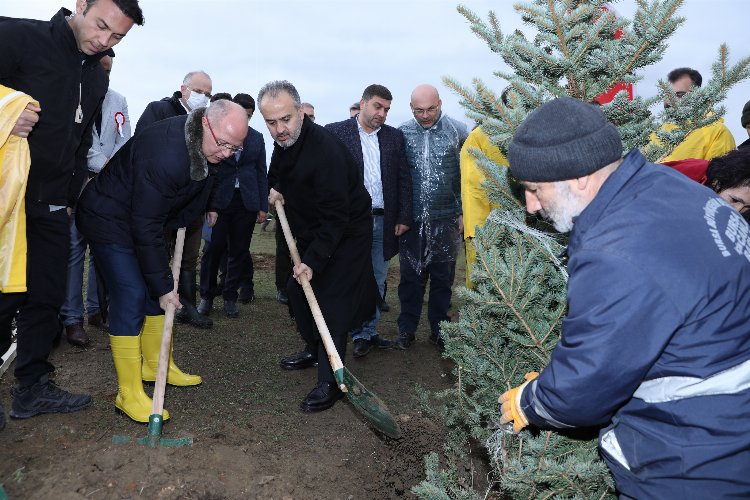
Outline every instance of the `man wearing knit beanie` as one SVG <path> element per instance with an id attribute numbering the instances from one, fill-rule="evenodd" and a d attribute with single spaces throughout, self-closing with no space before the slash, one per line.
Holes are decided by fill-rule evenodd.
<path id="1" fill-rule="evenodd" d="M 742 111 L 741 120 L 742 127 L 746 129 L 749 137 L 750 135 L 750 101 L 745 103 Z M 750 148 L 750 139 L 747 139 L 741 144 L 736 149 L 741 149 Z"/>
<path id="2" fill-rule="evenodd" d="M 559 231 L 571 231 L 568 248 L 568 312 L 562 323 L 561 337 L 547 366 L 527 374 L 525 383 L 500 395 L 502 423 L 511 424 L 516 433 L 529 425 L 541 428 L 599 427 L 601 453 L 614 477 L 618 494 L 625 498 L 667 498 L 682 490 L 691 498 L 748 497 L 750 478 L 746 473 L 750 446 L 750 339 L 750 294 L 746 293 L 750 272 L 750 228 L 739 213 L 712 192 L 671 168 L 648 163 L 637 149 L 620 158 L 623 149 L 616 130 L 596 107 L 572 98 L 553 99 L 530 114 L 518 129 L 508 147 L 511 174 L 524 184 L 528 211 L 549 217 Z"/>

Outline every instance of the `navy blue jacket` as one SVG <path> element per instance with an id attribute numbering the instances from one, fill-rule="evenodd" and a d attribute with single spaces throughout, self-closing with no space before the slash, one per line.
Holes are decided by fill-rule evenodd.
<path id="1" fill-rule="evenodd" d="M 96 178 L 86 186 L 79 201 L 76 221 L 78 229 L 92 243 L 115 244 L 134 248 L 151 297 L 158 297 L 172 290 L 173 284 L 163 229 L 175 229 L 186 226 L 197 219 L 205 211 L 214 181 L 213 174 L 200 182 L 190 178 L 190 158 L 185 136 L 187 116 L 180 116 L 157 122 L 129 141 L 116 153 Z"/>
<path id="2" fill-rule="evenodd" d="M 216 179 L 216 187 L 212 198 L 209 204 L 209 211 L 219 212 L 228 206 L 234 194 L 235 186 L 235 180 L 239 178 L 240 191 L 243 203 L 246 209 L 251 212 L 268 211 L 268 185 L 266 165 L 266 155 L 264 141 L 262 134 L 248 126 L 248 133 L 243 143 L 243 149 L 238 161 L 234 155 L 219 163 Z"/>
<path id="3" fill-rule="evenodd" d="M 614 475 L 618 491 L 632 498 L 750 498 L 750 228 L 740 214 L 709 190 L 676 171 L 648 163 L 638 151 L 631 151 L 575 222 L 569 241 L 568 313 L 563 323 L 561 339 L 540 376 L 523 390 L 520 404 L 531 422 L 541 427 L 606 426 L 600 433 L 600 449 Z"/>
<path id="4" fill-rule="evenodd" d="M 398 253 L 398 239 L 395 235 L 395 225 L 400 224 L 409 226 L 413 225 L 412 216 L 412 180 L 405 152 L 404 137 L 401 131 L 396 128 L 383 124 L 377 134 L 380 153 L 381 180 L 383 189 L 384 209 L 383 254 L 384 260 L 389 260 Z M 350 152 L 363 177 L 364 175 L 364 161 L 356 116 L 347 120 L 326 125 L 325 127 L 341 140 Z"/>

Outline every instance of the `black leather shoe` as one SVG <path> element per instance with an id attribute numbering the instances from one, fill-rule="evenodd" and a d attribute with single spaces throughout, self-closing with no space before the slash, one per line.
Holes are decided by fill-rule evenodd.
<path id="1" fill-rule="evenodd" d="M 226 316 L 230 318 L 237 318 L 240 314 L 235 301 L 224 301 L 224 311 Z"/>
<path id="2" fill-rule="evenodd" d="M 106 330 L 108 329 L 108 325 L 104 319 L 101 313 L 96 313 L 89 316 L 88 319 L 88 324 L 95 327 Z"/>
<path id="3" fill-rule="evenodd" d="M 89 342 L 89 338 L 84 328 L 82 323 L 76 323 L 69 325 L 65 326 L 66 337 L 68 342 L 72 345 L 80 347 L 86 346 Z"/>
<path id="4" fill-rule="evenodd" d="M 187 323 L 195 327 L 199 328 L 210 329 L 213 325 L 213 321 L 209 318 L 199 313 L 194 305 L 190 303 L 181 301 L 183 307 L 177 310 L 175 316 L 176 320 L 181 323 Z"/>
<path id="5" fill-rule="evenodd" d="M 276 296 L 276 300 L 281 303 L 287 305 L 289 302 L 288 298 L 286 294 L 286 293 L 281 290 L 278 290 Z"/>
<path id="6" fill-rule="evenodd" d="M 340 399 L 344 396 L 343 392 L 338 388 L 337 384 L 330 382 L 319 382 L 300 404 L 300 410 L 307 413 L 312 412 L 317 412 L 326 410 L 330 408 Z"/>
<path id="7" fill-rule="evenodd" d="M 404 350 L 408 348 L 415 339 L 415 335 L 412 333 L 400 332 L 398 337 L 393 344 L 393 347 L 399 349 Z"/>
<path id="8" fill-rule="evenodd" d="M 296 370 L 309 368 L 317 365 L 317 357 L 314 355 L 306 351 L 302 351 L 282 358 L 280 362 L 280 368 L 288 370 Z"/>
<path id="9" fill-rule="evenodd" d="M 444 349 L 444 342 L 442 336 L 438 333 L 436 333 L 438 334 L 432 333 L 429 338 L 432 343 L 438 346 L 438 347 L 442 352 Z"/>
<path id="10" fill-rule="evenodd" d="M 359 339 L 355 339 L 353 343 L 354 344 L 353 351 L 353 357 L 356 358 L 362 357 L 368 354 L 371 347 L 370 340 L 361 338 Z"/>

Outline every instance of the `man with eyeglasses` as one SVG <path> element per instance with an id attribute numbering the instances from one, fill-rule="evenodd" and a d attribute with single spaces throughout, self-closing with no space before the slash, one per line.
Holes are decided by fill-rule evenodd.
<path id="1" fill-rule="evenodd" d="M 78 228 L 88 240 L 110 296 L 109 324 L 111 348 L 119 385 L 115 406 L 137 422 L 147 422 L 151 411 L 151 400 L 143 391 L 142 381 L 154 381 L 155 377 L 164 322 L 163 310 L 171 303 L 180 309 L 179 295 L 174 292 L 164 229 L 176 230 L 204 214 L 214 182 L 213 167 L 241 150 L 248 129 L 246 111 L 237 104 L 222 99 L 208 108 L 198 108 L 187 115 L 160 121 L 143 130 L 116 153 L 102 172 L 84 189 L 78 205 L 77 216 Z M 174 386 L 190 386 L 202 383 L 201 377 L 181 372 L 170 355 L 167 383 Z"/>
<path id="2" fill-rule="evenodd" d="M 419 322 L 427 280 L 431 280 L 428 304 L 428 318 L 430 325 L 430 340 L 442 349 L 439 322 L 449 320 L 448 312 L 450 305 L 457 253 L 462 241 L 463 228 L 460 171 L 460 150 L 469 133 L 464 124 L 443 114 L 438 91 L 434 86 L 423 84 L 413 89 L 410 105 L 414 118 L 399 126 L 406 140 L 406 152 L 412 178 L 413 222 L 408 224 L 412 229 L 399 237 L 400 282 L 398 289 L 401 310 L 397 321 L 399 332 L 395 347 L 406 350 L 415 339 L 415 333 Z"/>
<path id="3" fill-rule="evenodd" d="M 724 123 L 723 117 L 711 124 L 693 131 L 661 161 L 673 161 L 691 158 L 706 160 L 710 160 L 715 157 L 723 155 L 735 149 L 735 142 L 731 133 Z M 696 69 L 684 67 L 672 70 L 668 73 L 667 78 L 676 97 L 680 99 L 690 92 L 702 86 L 702 76 Z M 663 129 L 669 131 L 678 127 L 674 124 L 669 123 L 664 125 Z M 651 138 L 652 142 L 658 143 L 655 133 Z M 664 108 L 668 108 L 671 104 L 667 102 Z"/>
<path id="4" fill-rule="evenodd" d="M 8 192 L 20 185 L 10 206 L 18 207 L 18 224 L 6 224 L 4 212 L 2 228 L 20 227 L 20 233 L 5 230 L 0 245 L 0 263 L 5 271 L 10 260 L 15 280 L 9 281 L 6 272 L 0 272 L 0 353 L 10 346 L 12 320 L 16 319 L 18 344 L 15 371 L 17 386 L 12 389 L 11 417 L 25 419 L 43 413 L 70 413 L 86 408 L 93 401 L 89 394 L 73 394 L 58 387 L 48 378 L 54 367 L 48 360 L 56 336 L 60 331 L 59 314 L 65 295 L 70 238 L 70 215 L 84 181 L 88 178 L 87 154 L 92 144 L 92 128 L 108 87 L 108 78 L 99 60 L 125 37 L 134 24 L 143 25 L 144 17 L 137 0 L 77 0 L 74 13 L 62 7 L 50 21 L 0 17 L 0 92 L 3 96 L 0 113 L 5 133 L 2 146 L 9 145 L 5 154 L 12 149 L 27 152 L 18 162 L 29 168 L 13 180 L 10 162 L 3 171 L 3 202 L 8 205 Z M 5 425 L 4 410 L 0 404 L 0 429 Z M 20 251 L 10 253 L 9 246 L 19 241 Z M 11 108 L 11 103 L 20 105 L 20 109 Z"/>
<path id="5" fill-rule="evenodd" d="M 189 72 L 184 78 L 179 90 L 170 97 L 149 103 L 137 123 L 134 135 L 138 135 L 151 124 L 170 117 L 185 115 L 194 110 L 207 106 L 212 95 L 212 80 L 206 72 L 198 70 Z M 197 283 L 197 270 L 201 241 L 204 214 L 200 214 L 195 220 L 187 222 L 184 248 L 179 283 L 180 300 L 183 306 L 178 312 L 176 318 L 179 322 L 186 323 L 199 328 L 211 328 L 213 324 L 212 320 L 206 316 L 199 313 L 196 307 Z M 172 231 L 169 235 L 170 242 L 175 242 L 176 232 Z"/>

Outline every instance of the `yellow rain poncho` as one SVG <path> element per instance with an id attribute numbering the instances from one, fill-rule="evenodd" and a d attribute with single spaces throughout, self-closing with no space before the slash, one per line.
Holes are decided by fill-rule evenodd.
<path id="1" fill-rule="evenodd" d="M 27 139 L 14 136 L 10 134 L 18 118 L 29 103 L 39 104 L 28 95 L 0 85 L 0 292 L 5 293 L 26 292 L 26 233 L 25 204 L 24 200 L 30 164 L 30 153 Z"/>
<path id="2" fill-rule="evenodd" d="M 485 180 L 485 176 L 478 166 L 474 157 L 469 151 L 472 147 L 480 150 L 496 163 L 507 166 L 507 160 L 499 149 L 490 140 L 480 127 L 476 127 L 469 135 L 462 148 L 460 156 L 462 204 L 464 227 L 464 237 L 466 244 L 466 288 L 473 288 L 473 284 L 470 279 L 471 267 L 476 261 L 476 251 L 469 240 L 475 236 L 475 227 L 484 223 L 491 210 L 496 207 L 491 205 L 486 192 L 482 184 Z"/>

